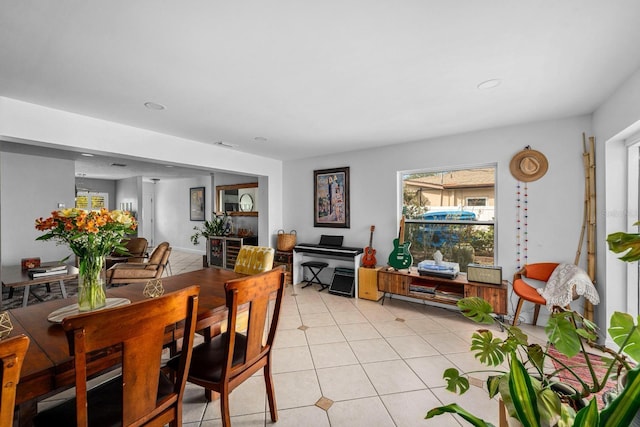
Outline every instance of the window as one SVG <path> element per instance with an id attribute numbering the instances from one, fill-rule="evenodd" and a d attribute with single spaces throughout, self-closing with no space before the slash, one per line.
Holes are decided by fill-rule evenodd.
<path id="1" fill-rule="evenodd" d="M 469 262 L 493 266 L 495 255 L 495 166 L 477 168 L 441 171 L 421 171 L 401 174 L 403 197 L 403 212 L 405 216 L 405 227 L 404 240 L 412 242 L 410 250 L 416 266 L 421 260 L 433 260 L 433 254 L 438 250 L 442 253 L 445 261 L 458 263 L 462 272 L 466 272 Z"/>
<path id="2" fill-rule="evenodd" d="M 466 204 L 468 206 L 487 206 L 487 198 L 485 197 L 476 197 L 470 198 L 472 197 L 468 198 L 467 197 Z"/>

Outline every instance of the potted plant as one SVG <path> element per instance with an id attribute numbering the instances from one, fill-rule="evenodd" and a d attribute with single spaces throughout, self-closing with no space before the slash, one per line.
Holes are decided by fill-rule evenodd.
<path id="1" fill-rule="evenodd" d="M 504 339 L 495 337 L 490 330 L 483 329 L 473 332 L 471 350 L 479 361 L 492 369 L 506 361 L 509 367 L 507 371 L 493 370 L 486 382 L 489 397 L 500 396 L 510 416 L 524 426 L 606 426 L 617 427 L 630 425 L 640 408 L 640 366 L 636 366 L 640 358 L 640 328 L 629 314 L 615 311 L 610 320 L 609 336 L 620 348 L 615 350 L 597 343 L 597 326 L 574 311 L 558 308 L 551 315 L 544 331 L 548 340 L 547 345 L 532 344 L 522 329 L 504 323 L 493 316 L 491 304 L 479 298 L 473 297 L 460 300 L 458 306 L 466 317 L 480 324 L 498 324 L 507 333 Z M 626 233 L 612 233 L 607 240 L 611 251 L 618 253 L 624 252 L 622 261 L 631 262 L 640 259 L 640 234 Z M 491 424 L 472 414 L 455 403 L 431 409 L 425 418 L 429 418 L 446 413 L 455 413 L 475 426 L 491 426 Z M 619 375 L 625 376 L 625 386 L 614 395 L 603 409 L 599 410 L 594 394 L 602 391 L 608 379 Z M 469 388 L 469 372 L 463 374 L 453 367 L 444 372 L 448 390 L 462 394 Z M 552 347 L 569 358 L 582 353 L 590 372 L 590 378 L 581 378 L 571 366 L 561 361 L 548 350 Z M 604 353 L 607 370 L 599 377 L 593 368 L 593 357 L 587 348 L 594 348 Z M 576 379 L 580 385 L 579 389 L 572 390 L 560 384 L 555 378 L 561 371 Z M 544 368 L 547 358 L 555 359 L 561 368 L 550 371 Z"/>
<path id="2" fill-rule="evenodd" d="M 203 225 L 200 227 L 196 226 L 192 227 L 195 232 L 190 238 L 190 239 L 194 245 L 198 245 L 200 237 L 227 236 L 231 230 L 231 224 L 228 217 L 228 214 L 225 212 L 221 214 L 214 213 L 211 220 L 205 220 Z"/>

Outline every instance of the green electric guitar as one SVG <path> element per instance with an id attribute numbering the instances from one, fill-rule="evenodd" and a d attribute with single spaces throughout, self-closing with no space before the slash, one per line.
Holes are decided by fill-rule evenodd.
<path id="1" fill-rule="evenodd" d="M 404 215 L 400 222 L 399 238 L 393 240 L 394 248 L 390 255 L 389 254 L 388 264 L 396 270 L 409 268 L 413 262 L 413 258 L 409 251 L 411 242 L 404 242 Z"/>

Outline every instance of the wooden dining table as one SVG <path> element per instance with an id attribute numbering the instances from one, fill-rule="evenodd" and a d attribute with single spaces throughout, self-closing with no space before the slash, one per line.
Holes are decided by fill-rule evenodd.
<path id="1" fill-rule="evenodd" d="M 14 327 L 10 336 L 25 334 L 31 341 L 21 372 L 20 381 L 17 387 L 16 404 L 18 410 L 16 416 L 19 425 L 31 425 L 31 421 L 37 410 L 37 402 L 74 386 L 74 377 L 73 358 L 70 354 L 68 342 L 61 325 L 47 320 L 49 314 L 74 302 L 74 298 L 53 300 L 21 308 L 9 310 L 9 314 Z M 245 275 L 222 269 L 210 267 L 161 279 L 166 294 L 193 285 L 200 285 L 198 309 L 197 330 L 203 330 L 224 320 L 227 312 L 225 301 L 224 284 L 228 281 Z M 107 350 L 94 356 L 89 366 L 90 374 L 97 375 L 114 369 L 119 365 L 120 357 L 116 350 Z M 133 303 L 147 298 L 143 294 L 144 284 L 131 284 L 107 289 L 107 298 L 127 298 Z"/>

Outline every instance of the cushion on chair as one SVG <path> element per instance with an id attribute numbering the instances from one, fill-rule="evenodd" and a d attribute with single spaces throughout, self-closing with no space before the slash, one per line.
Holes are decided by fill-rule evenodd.
<path id="1" fill-rule="evenodd" d="M 255 274 L 272 269 L 275 249 L 269 247 L 245 245 L 243 245 L 238 254 L 234 268 L 235 272 L 243 274 Z"/>
<path id="2" fill-rule="evenodd" d="M 552 273 L 559 264 L 557 263 L 533 263 L 525 266 L 525 271 L 523 275 L 530 278 L 547 282 Z"/>

